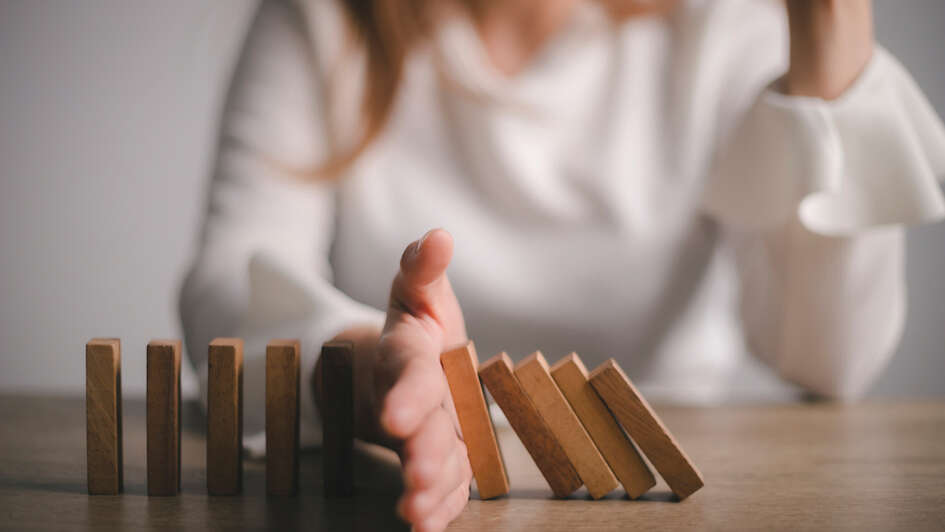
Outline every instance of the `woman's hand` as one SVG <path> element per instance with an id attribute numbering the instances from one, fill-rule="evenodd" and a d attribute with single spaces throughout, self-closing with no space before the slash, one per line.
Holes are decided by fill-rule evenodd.
<path id="1" fill-rule="evenodd" d="M 790 31 L 790 66 L 785 81 L 787 94 L 833 99 L 841 95 L 855 80 L 869 61 L 873 51 L 873 31 L 871 0 L 786 0 Z"/>
<path id="2" fill-rule="evenodd" d="M 397 507 L 398 513 L 418 531 L 436 531 L 444 529 L 464 508 L 468 499 L 471 474 L 466 448 L 461 439 L 447 383 L 439 362 L 441 351 L 466 342 L 466 332 L 461 310 L 445 272 L 452 256 L 453 240 L 447 231 L 436 229 L 406 247 L 401 259 L 400 270 L 393 281 L 385 326 L 380 333 L 366 329 L 353 329 L 339 335 L 335 339 L 353 340 L 355 344 L 355 387 L 356 429 L 359 438 L 384 444 L 398 451 L 402 460 L 405 491 Z"/>

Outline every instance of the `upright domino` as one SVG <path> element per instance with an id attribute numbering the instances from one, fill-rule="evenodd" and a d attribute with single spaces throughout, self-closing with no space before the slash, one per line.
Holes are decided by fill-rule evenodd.
<path id="1" fill-rule="evenodd" d="M 86 402 L 87 424 L 87 471 L 88 493 L 94 495 L 113 495 L 123 491 L 122 427 L 121 402 L 121 357 L 120 340 L 97 338 L 86 343 Z"/>
<path id="2" fill-rule="evenodd" d="M 481 499 L 490 499 L 509 493 L 509 484 L 507 475 L 478 375 L 478 359 L 473 342 L 469 341 L 464 345 L 442 353 L 440 359 L 451 393 L 476 484 Z"/>
<path id="3" fill-rule="evenodd" d="M 554 435 L 559 442 L 593 498 L 598 499 L 617 488 L 618 482 L 610 468 L 551 376 L 548 364 L 540 352 L 536 351 L 515 366 L 515 375 Z"/>
<path id="4" fill-rule="evenodd" d="M 701 475 L 647 402 L 612 358 L 594 370 L 590 375 L 589 380 L 600 396 L 680 500 L 684 499 L 702 487 L 704 483 Z"/>
<path id="5" fill-rule="evenodd" d="M 267 345 L 266 356 L 266 478 L 267 494 L 277 496 L 295 496 L 298 491 L 299 438 L 300 344 L 298 340 L 273 340 Z"/>
<path id="6" fill-rule="evenodd" d="M 504 413 L 523 444 L 531 456 L 556 496 L 565 497 L 575 491 L 582 485 L 582 481 L 561 445 L 555 437 L 513 373 L 512 363 L 506 353 L 502 352 L 480 366 L 479 375 L 482 381 Z"/>
<path id="7" fill-rule="evenodd" d="M 235 495 L 240 493 L 242 486 L 242 418 L 243 340 L 236 338 L 215 338 L 208 346 L 208 357 L 207 439 L 206 444 L 207 490 L 209 495 Z"/>
<path id="8" fill-rule="evenodd" d="M 640 496 L 654 486 L 656 482 L 652 473 L 630 440 L 621 428 L 588 381 L 588 371 L 576 353 L 572 353 L 554 364 L 551 369 L 552 376 L 590 436 L 618 479 L 624 487 L 629 497 L 634 499 Z"/>
<path id="9" fill-rule="evenodd" d="M 354 429 L 353 382 L 353 344 L 349 342 L 330 342 L 323 345 L 321 353 L 322 389 L 323 446 L 325 495 L 331 497 L 347 497 L 353 495 L 354 489 L 353 460 Z"/>
<path id="10" fill-rule="evenodd" d="M 154 340 L 147 345 L 147 474 L 148 494 L 153 496 L 176 495 L 180 490 L 180 380 L 181 342 L 177 340 Z"/>

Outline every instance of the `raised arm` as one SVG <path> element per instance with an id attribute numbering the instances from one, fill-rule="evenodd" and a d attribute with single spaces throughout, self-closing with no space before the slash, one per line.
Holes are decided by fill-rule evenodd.
<path id="1" fill-rule="evenodd" d="M 741 286 L 742 315 L 750 348 L 784 377 L 821 396 L 850 399 L 862 395 L 895 351 L 905 320 L 904 255 L 903 224 L 940 219 L 945 211 L 936 178 L 945 172 L 945 129 L 906 71 L 888 53 L 873 44 L 870 4 L 867 0 L 787 1 L 790 39 L 790 63 L 785 76 L 768 87 L 749 106 L 721 147 L 707 192 L 708 211 L 726 228 L 734 245 Z"/>

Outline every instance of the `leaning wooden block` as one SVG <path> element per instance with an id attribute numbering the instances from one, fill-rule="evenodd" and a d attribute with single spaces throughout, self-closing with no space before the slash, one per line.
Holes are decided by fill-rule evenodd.
<path id="1" fill-rule="evenodd" d="M 242 485 L 242 388 L 243 366 L 243 340 L 236 338 L 216 338 L 208 346 L 207 445 L 206 449 L 207 485 L 208 495 L 234 495 L 240 493 Z"/>
<path id="2" fill-rule="evenodd" d="M 123 491 L 123 478 L 121 392 L 121 358 L 120 339 L 95 338 L 86 343 L 86 402 L 87 424 L 87 478 L 89 494 L 117 494 Z"/>
<path id="3" fill-rule="evenodd" d="M 478 375 L 478 359 L 473 342 L 469 341 L 464 345 L 442 353 L 440 359 L 448 383 L 467 450 L 471 467 L 481 499 L 489 499 L 509 493 L 509 484 L 507 475 Z"/>
<path id="4" fill-rule="evenodd" d="M 556 496 L 565 497 L 582 486 L 582 481 L 561 445 L 555 437 L 513 373 L 512 361 L 503 351 L 481 365 L 479 371 L 480 378 L 508 419 L 510 424 L 533 459 Z"/>
<path id="5" fill-rule="evenodd" d="M 564 396 L 555 383 L 550 373 L 548 365 L 542 354 L 538 350 L 515 366 L 515 375 L 554 435 L 561 445 L 592 497 L 598 499 L 617 488 L 618 483 L 616 478 Z"/>
<path id="6" fill-rule="evenodd" d="M 621 428 L 588 381 L 588 373 L 583 363 L 576 353 L 572 353 L 555 363 L 551 369 L 552 376 L 590 436 L 618 479 L 624 487 L 630 498 L 637 498 L 654 486 L 656 481 L 652 473 L 630 440 Z"/>
<path id="7" fill-rule="evenodd" d="M 321 353 L 322 361 L 322 403 L 324 474 L 325 496 L 346 497 L 354 494 L 353 480 L 354 411 L 353 400 L 353 344 L 349 342 L 330 342 L 323 345 Z"/>
<path id="8" fill-rule="evenodd" d="M 180 490 L 180 380 L 181 342 L 177 340 L 154 340 L 147 345 L 147 479 L 149 495 L 177 495 Z"/>
<path id="9" fill-rule="evenodd" d="M 638 392 L 630 380 L 612 358 L 601 365 L 590 374 L 589 380 L 602 399 L 647 457 L 679 499 L 684 499 L 702 487 L 704 483 L 701 475 L 644 398 Z"/>
<path id="10" fill-rule="evenodd" d="M 293 496 L 298 492 L 300 365 L 300 345 L 298 340 L 273 340 L 267 345 L 266 356 L 266 480 L 268 495 Z"/>

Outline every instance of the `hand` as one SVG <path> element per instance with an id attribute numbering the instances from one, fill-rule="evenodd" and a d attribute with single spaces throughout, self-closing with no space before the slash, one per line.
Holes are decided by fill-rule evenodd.
<path id="1" fill-rule="evenodd" d="M 397 506 L 398 513 L 418 531 L 436 531 L 444 529 L 464 508 L 468 499 L 471 474 L 466 447 L 461 439 L 448 385 L 440 365 L 439 356 L 445 349 L 464 343 L 466 334 L 462 313 L 445 272 L 452 255 L 453 239 L 445 230 L 433 230 L 408 246 L 401 257 L 400 270 L 393 281 L 385 326 L 380 333 L 366 329 L 352 329 L 334 338 L 354 341 L 356 432 L 360 438 L 386 445 L 398 451 L 402 460 L 405 491 Z"/>
<path id="2" fill-rule="evenodd" d="M 839 96 L 854 82 L 868 62 L 873 52 L 873 29 L 871 0 L 786 0 L 790 33 L 790 67 L 785 79 L 785 89 L 788 94 L 833 99 Z"/>

